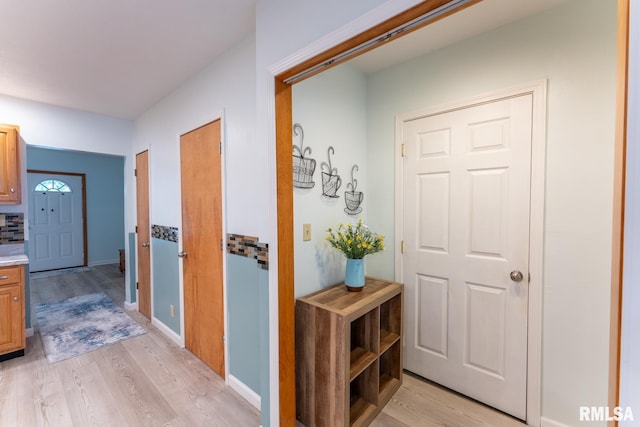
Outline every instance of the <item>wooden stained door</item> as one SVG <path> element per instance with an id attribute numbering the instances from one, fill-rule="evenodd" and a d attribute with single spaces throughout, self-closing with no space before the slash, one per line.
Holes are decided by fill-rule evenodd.
<path id="1" fill-rule="evenodd" d="M 151 319 L 151 303 L 150 262 L 150 234 L 149 211 L 149 152 L 146 150 L 136 155 L 136 183 L 137 205 L 137 227 L 136 225 L 137 239 L 138 275 L 137 285 L 138 291 L 138 310 L 148 318 Z"/>
<path id="2" fill-rule="evenodd" d="M 222 239 L 221 124 L 218 120 L 180 136 L 182 206 L 182 251 L 184 287 L 185 346 L 221 376 L 225 377 L 224 340 L 224 313 L 222 271 L 223 256 Z"/>
<path id="3" fill-rule="evenodd" d="M 526 419 L 528 278 L 529 258 L 530 176 L 532 129 L 532 94 L 528 94 L 404 121 L 402 130 L 406 153 L 403 163 L 404 211 L 404 239 L 403 276 L 407 294 L 405 368 L 519 418 Z"/>

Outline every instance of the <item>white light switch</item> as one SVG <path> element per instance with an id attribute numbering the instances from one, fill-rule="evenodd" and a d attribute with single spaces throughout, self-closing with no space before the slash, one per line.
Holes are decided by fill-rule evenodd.
<path id="1" fill-rule="evenodd" d="M 311 224 L 306 223 L 308 224 L 303 224 L 303 241 L 310 241 L 311 239 Z"/>
<path id="2" fill-rule="evenodd" d="M 0 226 L 6 226 L 6 216 L 4 214 L 0 214 Z"/>

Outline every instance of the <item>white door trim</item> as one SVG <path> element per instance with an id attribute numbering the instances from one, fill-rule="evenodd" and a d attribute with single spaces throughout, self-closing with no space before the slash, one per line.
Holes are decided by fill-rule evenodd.
<path id="1" fill-rule="evenodd" d="M 402 157 L 403 123 L 409 120 L 460 109 L 501 99 L 527 94 L 532 94 L 533 100 L 531 170 L 531 188 L 529 266 L 531 277 L 529 285 L 527 376 L 527 425 L 539 426 L 541 413 L 541 372 L 542 326 L 543 267 L 545 158 L 546 148 L 546 80 L 539 80 L 455 102 L 404 113 L 396 115 L 395 155 L 396 159 L 395 194 L 395 215 L 396 219 L 395 230 L 395 280 L 403 283 L 401 245 L 403 225 L 403 214 L 402 195 L 404 190 L 402 185 L 403 167 Z"/>

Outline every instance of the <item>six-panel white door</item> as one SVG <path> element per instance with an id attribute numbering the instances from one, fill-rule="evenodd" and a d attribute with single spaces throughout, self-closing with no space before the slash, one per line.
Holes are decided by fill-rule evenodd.
<path id="1" fill-rule="evenodd" d="M 77 175 L 68 175 L 28 173 L 29 195 L 29 210 L 30 244 L 29 251 L 30 271 L 34 272 L 80 266 L 84 266 L 84 235 L 82 199 L 82 177 Z M 63 191 L 53 191 L 35 190 L 38 184 L 52 179 L 65 183 L 68 187 Z"/>
<path id="2" fill-rule="evenodd" d="M 405 368 L 440 384 L 522 419 L 526 418 L 528 274 L 531 142 L 532 138 L 532 96 L 528 94 L 403 121 L 402 140 L 405 145 L 405 158 L 403 162 L 403 238 L 406 246 L 403 261 L 403 278 L 406 287 L 405 322 Z"/>

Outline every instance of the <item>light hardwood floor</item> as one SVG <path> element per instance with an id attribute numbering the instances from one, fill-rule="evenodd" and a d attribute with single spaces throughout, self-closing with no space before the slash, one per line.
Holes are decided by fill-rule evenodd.
<path id="1" fill-rule="evenodd" d="M 224 385 L 224 381 L 187 350 L 181 349 L 161 333 L 143 316 L 136 312 L 128 312 L 148 333 L 75 358 L 53 364 L 46 362 L 39 333 L 28 339 L 26 356 L 0 363 L 0 427 L 69 426 L 186 426 L 256 426 L 260 424 L 259 413 L 232 390 Z M 380 427 L 426 427 L 437 426 L 460 427 L 524 427 L 523 423 L 499 412 L 409 374 L 404 374 L 403 385 L 371 426 Z M 104 291 L 121 308 L 124 301 L 124 280 L 116 265 L 95 266 L 87 271 L 42 278 L 31 278 L 31 304 L 65 299 L 73 296 Z"/>
<path id="2" fill-rule="evenodd" d="M 67 426 L 256 426 L 260 424 L 258 411 L 225 385 L 224 381 L 188 351 L 180 348 L 169 340 L 137 312 L 127 312 L 147 330 L 147 334 L 117 343 L 96 351 L 50 365 L 45 359 L 39 334 L 28 338 L 26 356 L 0 363 L 0 427 Z M 103 291 L 122 307 L 124 296 L 124 280 L 116 265 L 92 267 L 90 271 L 31 280 L 32 304 L 64 299 L 72 296 Z"/>
<path id="3" fill-rule="evenodd" d="M 411 374 L 404 373 L 402 386 L 371 425 L 377 427 L 411 427 L 415 426 L 426 427 L 446 426 L 451 427 L 525 427 L 524 423 L 518 420 L 442 387 L 424 380 Z"/>

